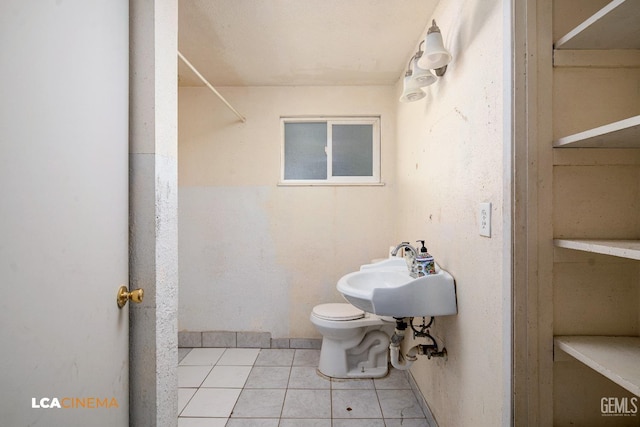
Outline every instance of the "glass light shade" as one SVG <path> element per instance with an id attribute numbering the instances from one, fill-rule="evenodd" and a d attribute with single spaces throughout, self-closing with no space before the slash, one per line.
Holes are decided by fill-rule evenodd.
<path id="1" fill-rule="evenodd" d="M 425 69 L 436 69 L 444 67 L 451 61 L 452 57 L 443 44 L 442 34 L 438 31 L 434 31 L 427 34 L 425 41 L 425 50 L 423 55 L 418 61 L 418 67 Z"/>
<path id="2" fill-rule="evenodd" d="M 412 79 L 415 85 L 419 87 L 425 87 L 435 83 L 437 79 L 430 70 L 421 68 L 417 65 L 418 57 L 412 61 Z"/>
<path id="3" fill-rule="evenodd" d="M 404 76 L 404 89 L 399 101 L 403 102 L 413 102 L 421 99 L 425 97 L 426 93 L 416 84 L 415 80 L 413 80 L 412 75 Z"/>

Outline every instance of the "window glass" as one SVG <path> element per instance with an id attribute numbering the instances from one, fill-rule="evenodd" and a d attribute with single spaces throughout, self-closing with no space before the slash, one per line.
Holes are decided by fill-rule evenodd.
<path id="1" fill-rule="evenodd" d="M 307 180 L 320 179 L 325 180 L 327 177 L 327 158 L 326 154 L 327 134 L 327 126 L 326 122 L 313 123 L 297 122 L 293 123 L 285 123 L 284 160 L 284 179 L 302 179 Z"/>
<path id="2" fill-rule="evenodd" d="M 334 124 L 332 127 L 332 176 L 373 176 L 373 126 L 368 124 Z"/>

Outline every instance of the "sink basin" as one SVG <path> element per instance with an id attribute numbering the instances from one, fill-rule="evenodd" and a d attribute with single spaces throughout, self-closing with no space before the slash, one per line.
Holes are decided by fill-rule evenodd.
<path id="1" fill-rule="evenodd" d="M 404 260 L 390 258 L 381 262 L 362 266 L 360 271 L 347 274 L 338 281 L 337 288 L 348 302 L 364 311 L 384 316 L 403 317 L 424 317 L 456 314 L 457 310 L 454 279 L 450 274 L 436 265 L 436 274 L 428 275 L 416 278 L 410 276 Z"/>
<path id="2" fill-rule="evenodd" d="M 362 265 L 359 270 L 397 270 L 404 271 L 408 273 L 408 269 L 406 260 L 401 257 L 391 257 L 374 263 Z"/>

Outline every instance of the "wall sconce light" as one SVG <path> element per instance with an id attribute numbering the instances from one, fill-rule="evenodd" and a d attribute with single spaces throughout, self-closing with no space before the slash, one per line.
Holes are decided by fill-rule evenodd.
<path id="1" fill-rule="evenodd" d="M 452 58 L 451 54 L 444 48 L 441 32 L 435 21 L 436 20 L 432 20 L 432 25 L 428 30 L 426 38 L 420 43 L 418 51 L 413 56 L 410 60 L 408 66 L 404 79 L 404 87 L 403 92 L 400 98 L 400 102 L 411 102 L 419 100 L 427 95 L 421 88 L 434 84 L 437 79 L 430 70 L 434 70 L 436 76 L 440 77 L 444 75 L 448 64 Z M 424 53 L 422 50 L 423 43 L 426 47 Z"/>

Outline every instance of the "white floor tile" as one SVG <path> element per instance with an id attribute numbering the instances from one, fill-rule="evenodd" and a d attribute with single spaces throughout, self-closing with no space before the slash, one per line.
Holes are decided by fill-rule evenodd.
<path id="1" fill-rule="evenodd" d="M 388 427 L 430 427 L 430 425 L 426 419 L 427 418 L 423 418 L 411 419 L 404 418 L 402 419 L 385 419 L 385 426 Z M 339 427 L 335 423 L 333 427 Z"/>
<path id="2" fill-rule="evenodd" d="M 182 417 L 178 419 L 178 427 L 225 427 L 228 419 L 226 418 L 184 418 Z"/>
<path id="3" fill-rule="evenodd" d="M 194 395 L 181 414 L 182 417 L 229 417 L 241 391 L 240 389 L 227 389 L 205 388 L 200 388 Z"/>
<path id="4" fill-rule="evenodd" d="M 228 348 L 223 354 L 218 361 L 217 365 L 233 366 L 242 365 L 246 365 L 250 366 L 254 364 L 261 349 Z"/>
<path id="5" fill-rule="evenodd" d="M 359 389 L 374 389 L 374 381 L 371 379 L 331 379 L 331 388 L 335 390 L 344 389 L 352 389 L 350 390 Z"/>
<path id="6" fill-rule="evenodd" d="M 182 413 L 181 412 L 195 393 L 197 390 L 197 388 L 179 388 L 178 391 L 178 414 Z"/>
<path id="7" fill-rule="evenodd" d="M 233 411 L 232 417 L 245 418 L 279 418 L 281 414 L 286 390 L 284 389 L 244 389 L 241 394 Z"/>
<path id="8" fill-rule="evenodd" d="M 385 420 L 381 419 L 334 419 L 332 425 L 334 427 L 384 427 L 389 424 L 385 424 Z"/>
<path id="9" fill-rule="evenodd" d="M 311 366 L 318 367 L 319 363 L 320 354 L 320 350 L 306 349 L 296 349 L 293 362 L 293 366 Z"/>
<path id="10" fill-rule="evenodd" d="M 215 365 L 226 350 L 223 348 L 194 348 L 183 358 L 179 365 Z"/>
<path id="11" fill-rule="evenodd" d="M 287 367 L 258 367 L 254 366 L 251 371 L 246 383 L 245 388 L 250 389 L 258 388 L 259 389 L 280 389 L 278 388 L 286 389 L 289 378 L 291 368 Z"/>
<path id="12" fill-rule="evenodd" d="M 288 389 L 331 389 L 331 381 L 328 379 L 319 375 L 315 367 L 292 367 L 288 385 Z"/>
<path id="13" fill-rule="evenodd" d="M 307 427 L 332 427 L 332 419 L 282 419 L 280 422 L 279 427 L 298 427 L 302 426 Z M 372 427 L 368 425 L 364 427 Z"/>
<path id="14" fill-rule="evenodd" d="M 254 366 L 291 366 L 292 364 L 295 351 L 294 349 L 262 349 L 259 354 L 257 359 Z"/>
<path id="15" fill-rule="evenodd" d="M 218 388 L 243 388 L 252 368 L 251 366 L 214 366 L 210 373 L 203 382 L 201 387 Z"/>
<path id="16" fill-rule="evenodd" d="M 202 383 L 212 369 L 212 366 L 178 366 L 178 388 L 195 388 L 200 387 Z"/>
<path id="17" fill-rule="evenodd" d="M 282 415 L 282 418 L 309 418 L 320 419 L 324 418 L 331 419 L 331 394 L 330 390 L 316 390 L 294 389 L 287 389 Z"/>
<path id="18" fill-rule="evenodd" d="M 180 363 L 184 357 L 193 349 L 191 348 L 178 348 L 178 359 Z"/>
<path id="19" fill-rule="evenodd" d="M 382 418 L 382 413 L 375 390 L 332 390 L 332 414 L 333 418 Z"/>
<path id="20" fill-rule="evenodd" d="M 385 418 L 400 418 L 404 419 L 413 418 L 426 418 L 412 390 L 377 390 L 378 397 L 383 414 Z"/>
<path id="21" fill-rule="evenodd" d="M 225 427 L 277 427 L 281 425 L 278 418 L 230 418 Z M 295 426 L 300 427 L 301 425 Z"/>
<path id="22" fill-rule="evenodd" d="M 178 427 L 300 427 L 392 427 L 429 427 L 428 423 L 404 373 L 394 369 L 386 378 L 373 380 L 330 380 L 316 373 L 320 351 L 310 350 L 239 348 L 194 348 L 178 365 L 178 402 L 179 410 Z"/>
<path id="23" fill-rule="evenodd" d="M 394 369 L 390 369 L 389 373 L 385 378 L 374 379 L 375 389 L 393 389 L 397 390 L 404 389 L 411 389 L 411 386 L 407 378 L 405 371 Z"/>

